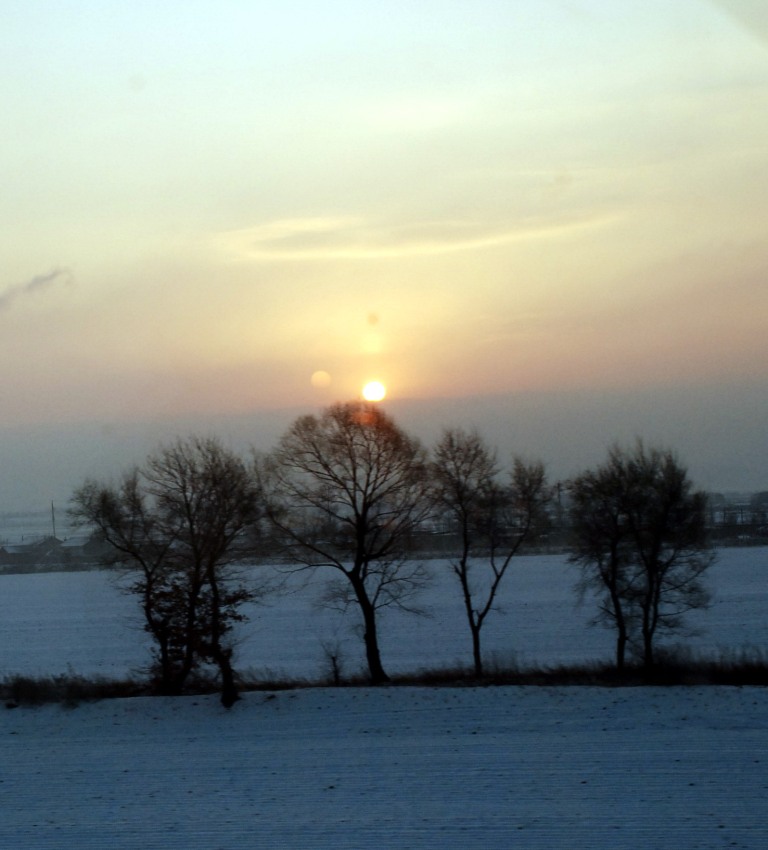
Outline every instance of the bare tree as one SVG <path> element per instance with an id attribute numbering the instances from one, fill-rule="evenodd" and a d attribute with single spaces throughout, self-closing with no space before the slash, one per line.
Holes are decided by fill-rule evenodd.
<path id="1" fill-rule="evenodd" d="M 475 676 L 482 676 L 481 630 L 488 615 L 494 608 L 498 590 L 512 560 L 526 542 L 530 541 L 542 525 L 549 496 L 544 468 L 541 463 L 526 464 L 516 457 L 508 485 L 501 484 L 501 471 L 494 453 L 476 432 L 448 428 L 436 446 L 432 466 L 435 500 L 438 508 L 449 520 L 458 537 L 458 553 L 451 566 L 459 581 L 467 620 L 471 634 Z"/>
<path id="2" fill-rule="evenodd" d="M 607 463 L 595 471 L 587 471 L 570 482 L 572 533 L 576 542 L 570 560 L 581 567 L 581 578 L 578 586 L 579 596 L 582 601 L 591 589 L 598 592 L 598 610 L 591 624 L 605 623 L 616 629 L 616 667 L 620 670 L 624 669 L 632 619 L 635 613 L 633 581 L 634 575 L 631 558 L 630 530 L 627 523 L 623 500 L 625 472 L 619 456 L 612 452 Z"/>
<path id="3" fill-rule="evenodd" d="M 709 598 L 703 576 L 714 560 L 706 535 L 706 495 L 702 492 L 693 492 L 686 470 L 671 451 L 647 448 L 639 440 L 632 451 L 613 446 L 606 464 L 575 479 L 571 484 L 574 549 L 571 560 L 581 566 L 583 586 L 595 588 L 600 594 L 598 618 L 617 627 L 617 667 L 624 664 L 624 648 L 628 642 L 641 657 L 647 669 L 655 664 L 655 640 L 660 633 L 680 633 L 684 627 L 684 615 L 689 611 L 708 606 Z"/>
<path id="4" fill-rule="evenodd" d="M 408 436 L 376 405 L 353 401 L 330 406 L 320 416 L 308 415 L 298 418 L 283 436 L 275 450 L 257 464 L 272 523 L 291 562 L 306 568 L 329 567 L 336 571 L 341 582 L 332 583 L 327 599 L 339 607 L 356 606 L 362 617 L 367 665 L 373 684 L 389 680 L 381 661 L 378 636 L 377 610 L 390 605 L 414 611 L 413 599 L 428 577 L 422 565 L 409 559 L 409 540 L 429 511 L 424 450 L 416 440 Z"/>
<path id="5" fill-rule="evenodd" d="M 137 575 L 129 589 L 140 597 L 146 629 L 156 642 L 156 658 L 153 667 L 161 693 L 181 693 L 189 676 L 205 663 L 215 664 L 220 674 L 222 703 L 229 708 L 238 698 L 232 655 L 231 631 L 235 622 L 242 620 L 241 605 L 256 596 L 256 590 L 236 580 L 232 565 L 250 550 L 249 532 L 258 518 L 260 500 L 255 484 L 245 464 L 213 438 L 180 439 L 151 455 L 143 466 L 128 473 L 117 487 L 88 480 L 73 496 L 71 514 L 77 522 L 94 527 L 98 535 L 111 547 L 115 560 Z"/>

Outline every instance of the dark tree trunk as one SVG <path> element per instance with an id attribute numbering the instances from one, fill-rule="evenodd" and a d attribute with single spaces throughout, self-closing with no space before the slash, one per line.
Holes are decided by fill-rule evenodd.
<path id="1" fill-rule="evenodd" d="M 156 687 L 162 695 L 172 695 L 174 688 L 174 677 L 173 666 L 170 655 L 169 639 L 166 635 L 158 631 L 154 634 L 159 646 L 159 670 L 160 680 Z"/>
<path id="2" fill-rule="evenodd" d="M 464 554 L 458 564 L 454 566 L 454 570 L 459 580 L 462 590 L 462 596 L 468 623 L 471 633 L 474 673 L 475 677 L 480 678 L 483 674 L 483 667 L 481 649 L 481 631 L 483 619 L 481 614 L 474 611 L 472 595 L 469 583 L 468 558 L 468 549 L 465 542 Z"/>
<path id="3" fill-rule="evenodd" d="M 366 630 L 364 637 L 369 674 L 372 684 L 382 684 L 388 682 L 389 678 L 383 668 L 380 657 L 377 637 L 374 624 L 374 632 Z"/>
<path id="4" fill-rule="evenodd" d="M 364 626 L 364 640 L 370 679 L 372 684 L 382 684 L 388 682 L 389 678 L 382 665 L 378 641 L 376 617 L 376 610 L 369 598 L 362 580 L 351 574 L 350 578 L 363 616 Z"/>
<path id="5" fill-rule="evenodd" d="M 221 702 L 224 707 L 228 709 L 232 707 L 240 698 L 238 689 L 236 684 L 234 672 L 229 656 L 228 652 L 218 652 L 217 663 L 220 671 L 221 679 Z"/>
<path id="6" fill-rule="evenodd" d="M 229 709 L 240 699 L 235 680 L 235 676 L 231 661 L 232 651 L 222 645 L 222 639 L 224 632 L 221 613 L 221 598 L 216 563 L 210 563 L 207 568 L 207 577 L 211 593 L 211 655 L 219 670 L 221 678 L 221 702 L 224 707 Z"/>
<path id="7" fill-rule="evenodd" d="M 617 628 L 616 653 L 616 667 L 619 672 L 625 670 L 626 648 L 629 637 L 623 597 L 620 587 L 622 583 L 622 563 L 618 553 L 618 548 L 614 542 L 611 553 L 610 568 L 607 573 L 601 573 L 603 582 L 609 591 L 612 609 L 612 618 Z"/>
<path id="8" fill-rule="evenodd" d="M 645 628 L 643 633 L 644 655 L 644 666 L 646 669 L 650 669 L 654 666 L 655 662 L 653 643 L 653 633 L 646 629 Z"/>
<path id="9" fill-rule="evenodd" d="M 659 598 L 659 580 L 655 574 L 651 572 L 649 579 L 649 588 L 646 592 L 646 597 L 643 601 L 643 615 L 642 630 L 644 659 L 644 666 L 648 671 L 655 666 L 654 645 L 654 637 L 658 620 Z"/>
<path id="10" fill-rule="evenodd" d="M 481 678 L 483 675 L 483 668 L 480 637 L 481 637 L 479 625 L 475 625 L 471 620 L 470 625 L 472 637 L 474 672 L 475 678 Z"/>
<path id="11" fill-rule="evenodd" d="M 627 624 L 625 619 L 620 596 L 616 589 L 612 587 L 611 592 L 613 603 L 613 608 L 614 618 L 617 630 L 616 653 L 616 666 L 618 671 L 623 671 L 625 666 L 626 652 L 626 648 L 628 641 L 628 637 Z"/>
<path id="12" fill-rule="evenodd" d="M 625 667 L 626 647 L 628 639 L 625 629 L 619 628 L 616 647 L 616 666 L 618 671 L 623 671 Z"/>

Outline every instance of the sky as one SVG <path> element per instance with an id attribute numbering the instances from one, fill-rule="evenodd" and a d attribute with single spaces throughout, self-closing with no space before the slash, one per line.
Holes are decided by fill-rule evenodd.
<path id="1" fill-rule="evenodd" d="M 392 413 L 426 438 L 448 424 L 476 425 L 505 451 L 539 455 L 561 477 L 595 461 L 612 440 L 646 436 L 675 445 L 703 487 L 768 489 L 768 240 L 768 14 L 761 0 L 495 0 L 374 3 L 370 0 L 186 1 L 32 0 L 23 4 L 0 1 L 0 112 L 5 120 L 0 145 L 0 511 L 63 498 L 86 476 L 108 476 L 174 430 L 218 429 L 229 440 L 267 445 L 295 415 L 358 396 L 366 380 L 383 381 Z"/>

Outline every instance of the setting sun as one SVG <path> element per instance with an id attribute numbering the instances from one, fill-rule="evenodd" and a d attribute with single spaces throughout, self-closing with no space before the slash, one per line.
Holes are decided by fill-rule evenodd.
<path id="1" fill-rule="evenodd" d="M 375 402 L 383 400 L 386 394 L 386 388 L 383 383 L 376 381 L 372 381 L 365 384 L 362 391 L 363 398 L 367 401 Z"/>

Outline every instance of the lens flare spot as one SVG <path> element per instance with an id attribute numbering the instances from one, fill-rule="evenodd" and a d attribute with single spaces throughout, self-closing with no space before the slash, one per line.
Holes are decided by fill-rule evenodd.
<path id="1" fill-rule="evenodd" d="M 362 392 L 363 397 L 366 401 L 375 402 L 383 400 L 386 395 L 386 387 L 379 381 L 370 381 L 364 385 Z"/>
<path id="2" fill-rule="evenodd" d="M 319 370 L 313 373 L 311 377 L 311 383 L 314 388 L 325 388 L 329 386 L 331 382 L 331 376 L 327 371 Z"/>

